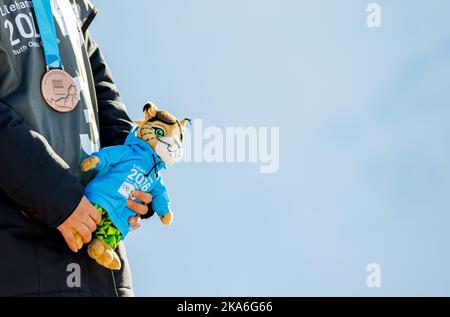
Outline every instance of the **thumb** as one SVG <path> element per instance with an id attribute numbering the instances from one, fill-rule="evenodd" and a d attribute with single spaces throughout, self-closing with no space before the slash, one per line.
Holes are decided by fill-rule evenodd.
<path id="1" fill-rule="evenodd" d="M 72 251 L 76 253 L 78 250 L 76 240 L 71 230 L 67 230 L 63 232 L 62 233 L 62 234 L 67 244 Z"/>

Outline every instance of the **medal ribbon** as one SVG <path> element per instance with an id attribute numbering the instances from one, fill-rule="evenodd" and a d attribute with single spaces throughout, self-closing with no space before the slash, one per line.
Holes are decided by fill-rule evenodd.
<path id="1" fill-rule="evenodd" d="M 55 23 L 52 11 L 51 0 L 32 0 L 39 30 L 41 35 L 46 63 L 48 69 L 56 69 L 54 68 L 62 69 L 62 63 L 60 55 Z"/>

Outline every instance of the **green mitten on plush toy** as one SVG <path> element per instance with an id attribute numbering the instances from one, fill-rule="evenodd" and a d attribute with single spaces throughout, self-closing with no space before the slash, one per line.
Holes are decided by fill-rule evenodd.
<path id="1" fill-rule="evenodd" d="M 153 198 L 152 207 L 163 223 L 167 225 L 172 224 L 173 214 L 170 208 L 170 200 L 161 173 L 166 167 L 181 159 L 183 151 L 182 146 L 185 127 L 190 120 L 186 118 L 179 120 L 166 111 L 160 111 L 153 103 L 147 103 L 144 108 L 145 119 L 137 122 L 137 126 L 133 128 L 123 145 L 104 148 L 83 161 L 81 167 L 83 171 L 95 170 L 100 171 L 93 181 L 88 184 L 85 195 L 101 214 L 102 219 L 93 235 L 93 239 L 88 246 L 88 254 L 101 265 L 107 268 L 117 270 L 121 269 L 121 262 L 115 251 L 118 244 L 127 235 L 130 230 L 129 218 L 137 214 L 125 206 L 128 198 L 134 199 L 131 194 L 136 190 L 151 193 Z"/>

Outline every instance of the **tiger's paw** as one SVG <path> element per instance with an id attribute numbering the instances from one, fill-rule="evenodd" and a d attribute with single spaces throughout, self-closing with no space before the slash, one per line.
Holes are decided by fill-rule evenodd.
<path id="1" fill-rule="evenodd" d="M 169 211 L 168 213 L 161 217 L 160 218 L 161 222 L 165 225 L 171 225 L 173 221 L 173 215 L 172 211 Z"/>
<path id="2" fill-rule="evenodd" d="M 82 161 L 81 166 L 81 170 L 84 172 L 90 171 L 91 170 L 98 166 L 100 162 L 100 159 L 96 156 L 92 156 Z"/>
<path id="3" fill-rule="evenodd" d="M 121 262 L 117 254 L 113 249 L 113 248 L 103 241 L 98 239 L 95 239 L 89 244 L 88 249 L 88 253 L 91 258 L 95 259 L 97 263 L 109 269 L 116 270 L 120 270 L 121 266 Z"/>

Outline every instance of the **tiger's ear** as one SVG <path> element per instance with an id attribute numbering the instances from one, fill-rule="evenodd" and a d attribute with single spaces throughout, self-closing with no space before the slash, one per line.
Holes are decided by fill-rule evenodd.
<path id="1" fill-rule="evenodd" d="M 146 122 L 143 120 L 133 120 L 134 123 L 139 126 L 141 126 Z"/>
<path id="2" fill-rule="evenodd" d="M 188 118 L 184 118 L 179 121 L 181 126 L 183 127 L 187 127 L 186 126 L 188 122 L 191 126 L 192 124 L 192 120 Z"/>
<path id="3" fill-rule="evenodd" d="M 143 109 L 145 116 L 145 121 L 147 121 L 155 117 L 159 109 L 158 109 L 156 105 L 155 105 L 151 102 L 147 102 Z"/>

